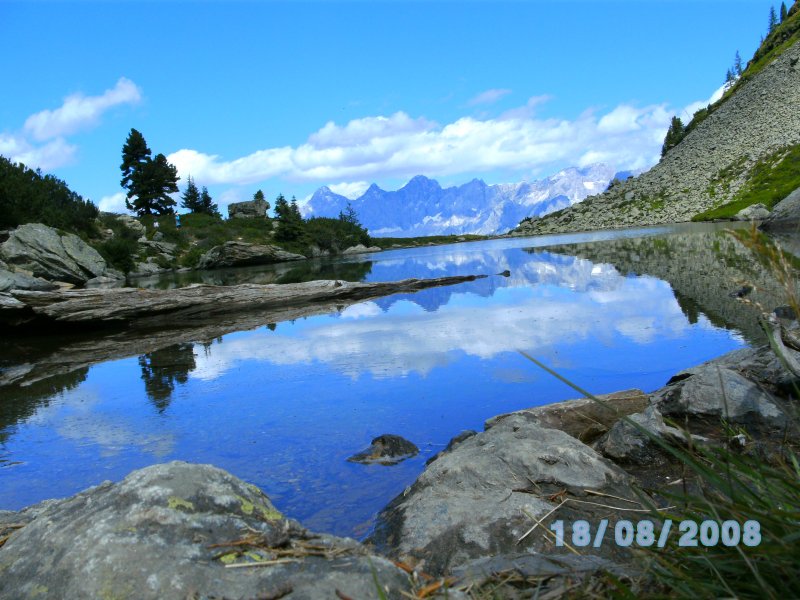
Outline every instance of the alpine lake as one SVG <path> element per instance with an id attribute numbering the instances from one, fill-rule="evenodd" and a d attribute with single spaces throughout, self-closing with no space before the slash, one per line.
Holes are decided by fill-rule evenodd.
<path id="1" fill-rule="evenodd" d="M 698 224 L 416 247 L 336 259 L 219 271 L 193 272 L 131 282 L 142 287 L 168 287 L 200 282 L 220 284 L 285 282 L 324 279 L 381 281 L 487 273 L 487 279 L 357 303 L 336 312 L 233 331 L 208 339 L 162 341 L 139 356 L 110 352 L 87 364 L 70 361 L 76 350 L 97 349 L 107 340 L 100 333 L 78 339 L 39 335 L 6 339 L 0 348 L 0 370 L 23 370 L 47 356 L 54 366 L 52 377 L 0 387 L 0 509 L 16 510 L 46 499 L 67 496 L 108 479 L 119 480 L 136 468 L 173 460 L 214 464 L 262 488 L 281 511 L 313 530 L 361 538 L 369 532 L 377 512 L 415 480 L 428 460 L 464 429 L 482 430 L 484 420 L 498 414 L 581 396 L 525 358 L 522 349 L 583 388 L 598 394 L 633 388 L 655 391 L 677 372 L 743 346 L 763 343 L 756 302 L 769 310 L 782 303 L 780 289 L 749 249 L 722 225 Z M 388 433 L 401 435 L 420 447 L 420 455 L 393 466 L 348 463 L 347 458 L 369 446 L 373 437 Z M 734 296 L 745 284 L 754 287 L 744 302 Z"/>

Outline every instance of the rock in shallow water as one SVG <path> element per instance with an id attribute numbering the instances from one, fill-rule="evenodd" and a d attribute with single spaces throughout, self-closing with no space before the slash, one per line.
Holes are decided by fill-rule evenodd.
<path id="1" fill-rule="evenodd" d="M 385 434 L 372 439 L 370 447 L 348 458 L 347 461 L 369 464 L 393 465 L 415 456 L 420 452 L 416 445 L 400 436 L 391 434 Z"/>
<path id="2" fill-rule="evenodd" d="M 386 559 L 370 554 L 354 540 L 313 534 L 279 513 L 261 491 L 214 466 L 172 462 L 135 471 L 118 484 L 107 482 L 64 500 L 46 502 L 16 514 L 0 513 L 0 524 L 24 523 L 0 550 L 0 598 L 134 598 L 138 599 L 235 598 L 366 598 L 377 597 L 376 579 L 391 598 L 400 598 L 400 591 L 409 589 L 406 575 Z M 258 567 L 231 568 L 231 565 L 274 560 L 279 562 Z M 231 544 L 246 538 L 248 543 Z"/>

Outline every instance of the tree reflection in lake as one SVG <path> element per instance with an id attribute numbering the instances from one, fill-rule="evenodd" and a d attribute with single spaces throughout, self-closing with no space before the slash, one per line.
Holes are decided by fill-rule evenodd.
<path id="1" fill-rule="evenodd" d="M 185 384 L 188 380 L 189 373 L 196 368 L 194 349 L 194 343 L 184 343 L 175 345 L 142 355 L 137 359 L 141 370 L 141 377 L 144 382 L 146 394 L 159 413 L 163 413 L 169 406 L 176 383 Z"/>

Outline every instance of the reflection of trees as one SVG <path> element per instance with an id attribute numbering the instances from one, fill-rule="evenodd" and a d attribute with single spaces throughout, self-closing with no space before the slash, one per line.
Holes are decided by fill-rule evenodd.
<path id="1" fill-rule="evenodd" d="M 138 360 L 142 372 L 141 377 L 144 382 L 147 395 L 160 414 L 169 406 L 176 382 L 184 385 L 188 380 L 188 374 L 196 367 L 193 343 L 181 343 L 140 356 Z"/>
<path id="2" fill-rule="evenodd" d="M 86 378 L 89 368 L 85 367 L 66 374 L 53 376 L 27 386 L 11 386 L 0 388 L 0 444 L 5 443 L 11 433 L 12 427 L 27 420 L 36 413 L 36 411 L 47 406 L 54 397 L 61 392 L 73 389 L 80 385 Z"/>
<path id="3" fill-rule="evenodd" d="M 330 262 L 318 260 L 300 261 L 291 269 L 276 279 L 276 283 L 294 283 L 325 279 L 336 279 L 354 282 L 362 281 L 372 270 L 372 261 L 358 262 Z"/>

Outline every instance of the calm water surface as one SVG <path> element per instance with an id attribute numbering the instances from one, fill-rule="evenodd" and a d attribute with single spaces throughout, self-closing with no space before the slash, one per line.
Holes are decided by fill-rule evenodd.
<path id="1" fill-rule="evenodd" d="M 575 397 L 576 393 L 523 358 L 517 349 L 529 352 L 585 388 L 600 393 L 635 387 L 651 392 L 676 372 L 751 342 L 744 316 L 738 323 L 733 300 L 718 292 L 711 297 L 702 277 L 721 279 L 708 270 L 723 263 L 713 248 L 727 237 L 708 228 L 667 228 L 576 236 L 502 240 L 390 251 L 336 262 L 214 274 L 230 281 L 335 277 L 373 281 L 458 274 L 512 272 L 510 277 L 495 276 L 469 283 L 359 303 L 339 312 L 232 333 L 211 341 L 180 344 L 66 373 L 31 388 L 0 388 L 0 509 L 17 509 L 46 498 L 66 496 L 107 479 L 118 480 L 135 468 L 173 459 L 215 464 L 264 489 L 280 510 L 313 529 L 354 536 L 365 535 L 376 512 L 415 479 L 428 459 L 463 429 L 481 429 L 484 420 L 499 413 Z M 421 455 L 392 468 L 347 463 L 346 458 L 369 445 L 371 438 L 384 433 L 400 434 L 420 446 Z M 691 254 L 696 274 L 674 266 L 675 247 Z M 26 358 L 20 355 L 0 363 L 11 369 Z M 162 288 L 177 284 L 173 278 L 149 282 Z M 724 290 L 736 288 L 733 281 L 720 284 Z M 669 269 L 680 271 L 670 283 Z"/>

